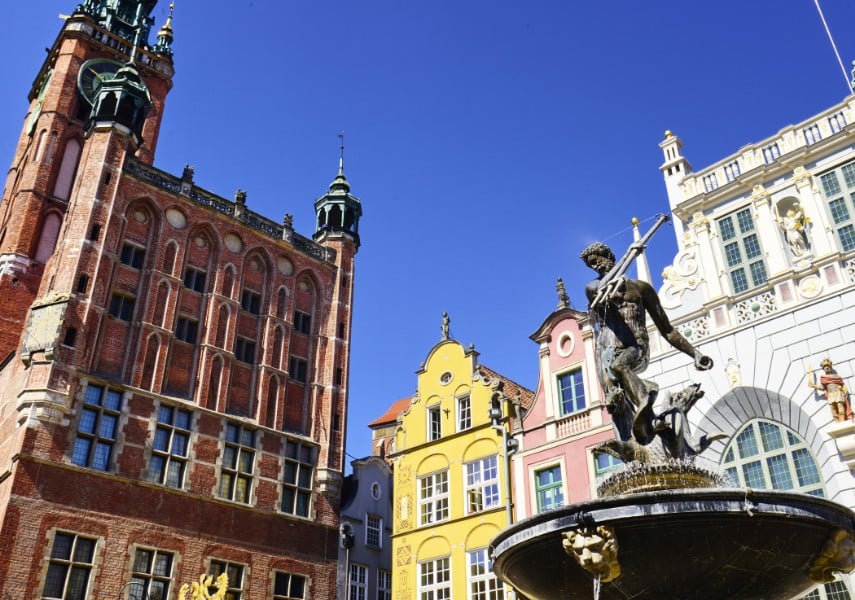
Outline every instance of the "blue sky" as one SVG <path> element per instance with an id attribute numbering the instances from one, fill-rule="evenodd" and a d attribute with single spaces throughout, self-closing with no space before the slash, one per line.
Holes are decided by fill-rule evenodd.
<path id="1" fill-rule="evenodd" d="M 371 452 L 367 423 L 416 388 L 415 372 L 439 338 L 442 311 L 450 313 L 452 336 L 467 345 L 474 342 L 483 363 L 530 388 L 537 385 L 537 346 L 527 338 L 556 306 L 555 279 L 562 276 L 576 308 L 584 308 L 582 289 L 589 276 L 577 253 L 591 240 L 605 239 L 620 252 L 630 241 L 630 218 L 646 219 L 669 208 L 660 172 L 662 133 L 668 128 L 684 139 L 684 155 L 699 169 L 840 101 L 849 93 L 812 0 L 721 0 L 709 2 L 615 0 L 611 2 L 530 1 L 258 0 L 252 1 L 178 0 L 174 18 L 176 82 L 168 98 L 155 165 L 178 175 L 186 162 L 195 165 L 198 185 L 230 198 L 238 187 L 248 190 L 248 207 L 277 220 L 290 211 L 298 232 L 311 236 L 314 224 L 313 201 L 326 191 L 338 167 L 338 132 L 345 131 L 345 172 L 364 209 L 356 271 L 347 453 L 359 457 Z M 58 14 L 72 12 L 76 0 L 29 0 L 4 3 L 4 85 L 0 94 L 0 161 L 9 165 L 27 108 L 26 93 L 61 24 Z M 854 0 L 823 0 L 822 7 L 848 71 L 855 56 L 855 41 L 846 27 L 855 21 Z M 676 251 L 672 228 L 665 226 L 647 250 L 655 282 Z M 166 18 L 169 3 L 161 0 L 154 11 L 156 31 Z"/>

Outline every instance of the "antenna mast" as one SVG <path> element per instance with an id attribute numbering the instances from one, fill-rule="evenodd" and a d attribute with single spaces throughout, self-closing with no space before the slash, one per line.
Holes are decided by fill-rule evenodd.
<path id="1" fill-rule="evenodd" d="M 819 0 L 814 0 L 817 10 L 836 57 L 838 63 L 843 74 L 847 89 L 847 94 L 852 93 L 853 89 L 847 73 L 825 18 L 819 3 Z"/>

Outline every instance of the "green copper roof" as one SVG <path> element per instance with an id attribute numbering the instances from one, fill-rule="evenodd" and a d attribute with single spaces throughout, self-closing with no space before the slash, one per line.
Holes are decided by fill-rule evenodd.
<path id="1" fill-rule="evenodd" d="M 150 16 L 158 0 L 85 0 L 76 7 L 75 12 L 89 15 L 104 28 L 113 33 L 130 41 L 135 40 L 137 27 L 140 27 L 142 34 L 142 45 L 146 46 L 148 42 L 148 36 L 153 20 Z"/>

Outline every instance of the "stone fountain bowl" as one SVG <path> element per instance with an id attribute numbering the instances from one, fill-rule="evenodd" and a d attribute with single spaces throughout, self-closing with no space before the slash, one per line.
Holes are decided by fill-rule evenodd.
<path id="1" fill-rule="evenodd" d="M 617 542 L 620 575 L 611 581 L 600 583 L 599 600 L 651 599 L 686 600 L 786 600 L 804 593 L 823 581 L 830 581 L 835 571 L 850 572 L 855 565 L 855 512 L 834 502 L 808 495 L 785 492 L 722 488 L 667 490 L 637 493 L 585 502 L 536 515 L 506 529 L 491 542 L 495 574 L 532 600 L 594 598 L 594 577 L 562 549 L 563 532 L 591 525 L 611 527 Z"/>

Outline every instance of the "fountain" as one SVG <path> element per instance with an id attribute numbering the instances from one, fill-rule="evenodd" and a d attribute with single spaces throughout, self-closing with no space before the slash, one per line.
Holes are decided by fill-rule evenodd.
<path id="1" fill-rule="evenodd" d="M 698 456 L 723 434 L 693 438 L 686 416 L 703 393 L 695 383 L 676 393 L 661 391 L 656 384 L 636 375 L 646 368 L 649 356 L 645 312 L 662 335 L 674 348 L 692 357 L 698 370 L 707 370 L 714 364 L 672 327 L 654 289 L 646 282 L 628 279 L 624 273 L 658 227 L 668 219 L 664 217 L 618 261 L 605 244 L 593 244 L 583 251 L 582 258 L 599 276 L 585 288 L 596 333 L 596 367 L 608 410 L 612 416 L 616 437 L 594 450 L 621 458 L 625 467 L 598 484 L 598 498 L 535 515 L 506 529 L 491 542 L 494 573 L 531 600 L 591 597 L 602 600 L 655 599 L 703 600 L 718 599 L 761 600 L 790 599 L 855 568 L 855 512 L 826 499 L 799 493 L 734 488 L 714 465 L 705 466 Z"/>

